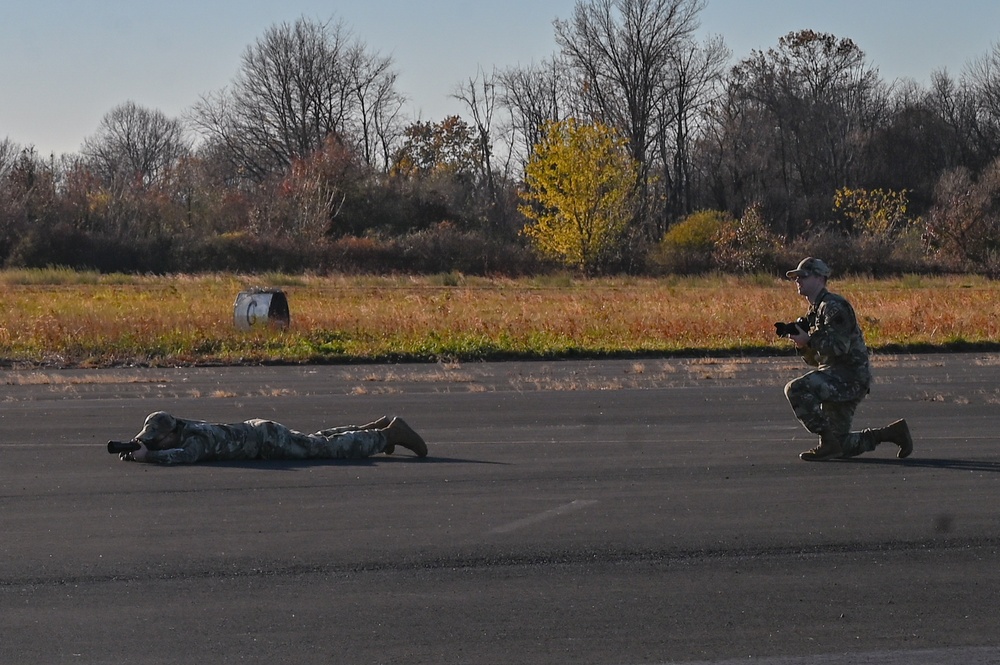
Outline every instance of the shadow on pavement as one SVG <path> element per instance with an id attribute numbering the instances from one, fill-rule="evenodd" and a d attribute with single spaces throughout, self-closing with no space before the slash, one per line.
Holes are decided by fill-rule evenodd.
<path id="1" fill-rule="evenodd" d="M 177 467 L 192 466 L 210 466 L 229 468 L 246 468 L 276 470 L 276 471 L 328 466 L 333 467 L 367 467 L 384 464 L 414 463 L 419 464 L 465 464 L 488 465 L 509 465 L 509 463 L 474 459 L 439 457 L 430 456 L 423 458 L 406 455 L 380 456 L 359 459 L 324 459 L 302 460 L 244 460 L 210 461 L 200 462 L 194 465 L 176 465 Z"/>
<path id="2" fill-rule="evenodd" d="M 916 467 L 965 471 L 994 472 L 1000 472 L 1000 462 L 995 462 L 976 460 L 962 460 L 935 458 L 910 458 L 902 460 L 896 459 L 852 458 L 838 461 L 858 464 L 879 465 L 903 465 L 911 468 Z"/>

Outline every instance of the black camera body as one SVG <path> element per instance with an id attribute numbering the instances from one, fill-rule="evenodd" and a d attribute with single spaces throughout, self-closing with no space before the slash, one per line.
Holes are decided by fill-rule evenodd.
<path id="1" fill-rule="evenodd" d="M 778 322 L 774 323 L 776 335 L 780 337 L 789 337 L 809 330 L 810 324 L 806 317 L 801 317 L 794 322 L 788 323 Z"/>
<path id="2" fill-rule="evenodd" d="M 140 449 L 140 445 L 136 440 L 128 441 L 112 441 L 114 440 L 108 442 L 107 448 L 110 454 L 115 454 L 133 452 Z"/>

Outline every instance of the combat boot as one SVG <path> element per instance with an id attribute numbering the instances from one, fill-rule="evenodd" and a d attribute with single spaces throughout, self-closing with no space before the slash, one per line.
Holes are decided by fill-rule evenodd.
<path id="1" fill-rule="evenodd" d="M 818 461 L 830 459 L 836 459 L 842 457 L 843 451 L 841 444 L 839 442 L 821 437 L 819 446 L 810 450 L 801 453 L 799 458 L 805 461 Z"/>
<path id="2" fill-rule="evenodd" d="M 913 449 L 913 444 L 911 435 L 905 419 L 900 419 L 885 427 L 874 430 L 875 439 L 876 443 L 891 442 L 899 446 L 897 453 L 897 458 L 905 458 L 911 454 Z"/>
<path id="3" fill-rule="evenodd" d="M 387 443 L 386 450 L 393 450 L 397 446 L 401 446 L 410 450 L 420 457 L 426 457 L 428 453 L 427 445 L 422 438 L 400 418 L 397 417 L 392 419 L 391 423 L 382 430 L 387 439 Z"/>

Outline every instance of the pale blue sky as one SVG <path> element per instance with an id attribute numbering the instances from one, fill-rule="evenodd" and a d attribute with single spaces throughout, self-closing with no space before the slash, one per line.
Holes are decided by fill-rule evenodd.
<path id="1" fill-rule="evenodd" d="M 459 84 L 484 70 L 539 61 L 555 52 L 552 19 L 569 18 L 576 0 L 498 0 L 489 4 L 475 0 L 356 0 L 352 2 L 293 0 L 31 0 L 18 3 L 5 1 L 0 9 L 0 137 L 37 148 L 42 155 L 77 152 L 84 138 L 96 131 L 102 116 L 115 106 L 129 100 L 175 117 L 191 107 L 201 95 L 225 87 L 237 72 L 241 55 L 270 25 L 303 17 L 343 20 L 368 47 L 393 57 L 400 75 L 399 88 L 410 99 L 409 116 L 434 121 L 462 109 L 450 96 Z M 853 39 L 888 81 L 907 76 L 926 83 L 932 71 L 944 68 L 957 76 L 970 60 L 983 56 L 1000 40 L 1000 1 L 984 0 L 710 0 L 701 17 L 703 34 L 721 35 L 733 52 L 733 64 L 754 50 L 774 47 L 782 34 L 807 28 Z"/>

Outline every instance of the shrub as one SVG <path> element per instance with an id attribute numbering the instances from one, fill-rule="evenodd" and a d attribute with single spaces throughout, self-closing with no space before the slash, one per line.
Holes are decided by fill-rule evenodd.
<path id="1" fill-rule="evenodd" d="M 516 276 L 530 273 L 538 267 L 532 253 L 523 246 L 512 242 L 504 243 L 479 232 L 461 230 L 446 222 L 426 230 L 412 233 L 401 239 L 408 268 L 419 273 L 441 273 L 454 272 L 477 275 L 499 275 Z"/>
<path id="2" fill-rule="evenodd" d="M 346 236 L 330 241 L 326 246 L 321 268 L 325 272 L 338 272 L 350 274 L 367 274 L 390 273 L 404 270 L 406 265 L 403 247 L 398 239 L 373 236 Z"/>
<path id="3" fill-rule="evenodd" d="M 170 272 L 194 273 L 205 272 L 237 272 L 254 274 L 269 272 L 299 273 L 308 270 L 317 264 L 321 255 L 321 245 L 305 243 L 283 238 L 264 238 L 243 233 L 227 233 L 207 237 L 195 236 L 174 238 L 170 251 Z"/>
<path id="4" fill-rule="evenodd" d="M 956 269 L 964 269 L 993 276 L 1000 276 L 1000 158 L 985 169 L 978 179 L 974 179 L 967 169 L 958 169 L 945 174 L 939 181 L 935 196 L 935 204 L 925 222 L 925 236 L 930 247 L 944 260 L 951 263 Z"/>
<path id="5" fill-rule="evenodd" d="M 137 238 L 128 240 L 87 233 L 66 224 L 47 225 L 39 224 L 21 238 L 13 248 L 5 263 L 7 267 L 40 268 L 59 266 L 79 270 L 94 270 L 104 273 L 164 272 L 169 264 L 169 240 L 156 237 Z"/>
<path id="6" fill-rule="evenodd" d="M 859 244 L 856 239 L 841 231 L 825 229 L 801 236 L 788 244 L 781 265 L 785 266 L 781 273 L 795 266 L 803 257 L 812 256 L 820 258 L 830 266 L 836 278 L 849 273 L 866 272 L 861 256 Z"/>
<path id="7" fill-rule="evenodd" d="M 747 209 L 739 220 L 726 222 L 721 225 L 718 232 L 713 256 L 716 266 L 729 272 L 747 273 L 773 272 L 777 267 L 777 258 L 780 248 L 783 244 L 783 238 L 773 233 L 765 222 L 759 206 L 752 206 Z"/>
<path id="8" fill-rule="evenodd" d="M 5 263 L 8 267 L 24 268 L 44 268 L 50 266 L 61 266 L 71 268 L 93 267 L 81 265 L 81 260 L 88 255 L 89 239 L 83 234 L 67 225 L 57 225 L 53 227 L 43 224 L 36 224 L 15 243 Z"/>
<path id="9" fill-rule="evenodd" d="M 661 240 L 656 262 L 669 272 L 684 273 L 695 273 L 709 270 L 714 267 L 714 250 L 723 230 L 734 225 L 736 221 L 727 213 L 715 210 L 705 210 L 691 214 L 670 228 Z"/>

